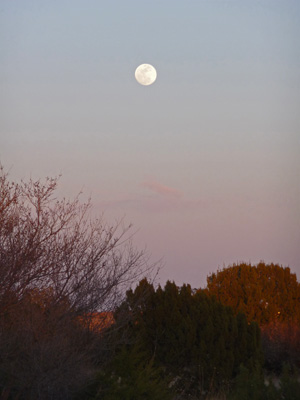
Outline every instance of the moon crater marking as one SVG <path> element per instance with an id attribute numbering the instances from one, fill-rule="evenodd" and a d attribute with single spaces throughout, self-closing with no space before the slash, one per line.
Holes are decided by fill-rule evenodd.
<path id="1" fill-rule="evenodd" d="M 135 77 L 138 83 L 142 85 L 146 86 L 150 85 L 154 83 L 157 77 L 157 73 L 155 68 L 152 65 L 148 64 L 142 64 L 136 68 L 135 73 Z"/>

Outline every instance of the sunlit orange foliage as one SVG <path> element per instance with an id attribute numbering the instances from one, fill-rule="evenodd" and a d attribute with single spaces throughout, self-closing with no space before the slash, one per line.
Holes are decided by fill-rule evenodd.
<path id="1" fill-rule="evenodd" d="M 84 316 L 79 318 L 80 321 L 83 325 L 84 326 L 90 330 L 95 332 L 99 332 L 111 326 L 115 323 L 115 319 L 114 318 L 113 313 L 108 311 L 109 312 L 99 312 L 89 313 Z"/>
<path id="2" fill-rule="evenodd" d="M 235 313 L 242 312 L 247 316 L 248 321 L 256 321 L 261 327 L 273 321 L 277 321 L 286 322 L 292 320 L 297 320 L 300 324 L 300 285 L 295 274 L 294 275 L 288 267 L 283 268 L 277 264 L 266 264 L 262 262 L 255 266 L 249 264 L 243 263 L 231 266 L 210 275 L 207 279 L 207 290 L 208 294 L 216 296 L 217 299 L 224 304 L 232 307 Z"/>

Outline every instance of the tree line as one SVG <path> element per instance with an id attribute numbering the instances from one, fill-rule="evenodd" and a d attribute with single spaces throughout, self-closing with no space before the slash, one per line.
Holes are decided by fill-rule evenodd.
<path id="1" fill-rule="evenodd" d="M 153 282 L 157 266 L 149 264 L 146 254 L 136 249 L 132 243 L 130 229 L 121 222 L 111 225 L 90 217 L 90 202 L 82 204 L 77 196 L 74 200 L 58 199 L 56 195 L 58 180 L 50 178 L 17 183 L 10 181 L 7 173 L 1 167 L 0 180 L 0 400 L 101 399 L 107 400 L 164 399 L 200 399 L 214 393 L 222 393 L 230 398 L 269 399 L 285 398 L 293 399 L 292 394 L 299 389 L 291 374 L 300 367 L 300 286 L 291 270 L 275 264 L 260 263 L 256 266 L 245 264 L 233 265 L 208 276 L 206 289 L 193 290 L 189 284 L 179 287 L 169 280 L 163 288 Z M 263 382 L 263 370 L 284 376 L 279 390 L 270 384 L 267 389 Z"/>

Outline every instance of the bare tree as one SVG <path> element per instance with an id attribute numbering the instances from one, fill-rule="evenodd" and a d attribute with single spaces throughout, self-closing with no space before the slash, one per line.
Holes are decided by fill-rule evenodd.
<path id="1" fill-rule="evenodd" d="M 1 167 L 0 180 L 0 388 L 3 400 L 14 393 L 18 398 L 47 399 L 69 398 L 65 392 L 69 385 L 79 381 L 77 375 L 84 376 L 81 366 L 87 366 L 91 348 L 91 331 L 87 340 L 86 327 L 90 325 L 82 323 L 84 319 L 88 320 L 95 312 L 112 311 L 122 299 L 130 285 L 152 270 L 143 251 L 137 251 L 131 243 L 130 228 L 121 223 L 110 226 L 101 219 L 90 219 L 91 202 L 81 204 L 78 197 L 71 201 L 55 197 L 58 179 L 48 178 L 43 182 L 31 180 L 17 184 L 9 181 L 8 176 Z M 80 366 L 75 374 L 75 365 Z"/>

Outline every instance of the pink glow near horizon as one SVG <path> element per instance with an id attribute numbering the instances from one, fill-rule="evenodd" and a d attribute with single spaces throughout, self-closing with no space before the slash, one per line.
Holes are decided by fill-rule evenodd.
<path id="1" fill-rule="evenodd" d="M 82 190 L 84 199 L 91 196 L 95 214 L 103 215 L 110 222 L 123 218 L 137 230 L 134 240 L 141 248 L 147 247 L 153 262 L 162 258 L 165 266 L 160 275 L 162 281 L 169 279 L 179 283 L 188 282 L 195 286 L 204 285 L 207 274 L 223 266 L 239 261 L 256 263 L 262 260 L 290 266 L 300 280 L 300 180 L 299 129 L 300 79 L 298 41 L 300 34 L 300 2 L 235 2 L 201 1 L 184 3 L 178 0 L 159 2 L 145 12 L 146 2 L 101 2 L 74 0 L 71 8 L 67 1 L 38 3 L 31 0 L 24 2 L 3 0 L 0 16 L 1 74 L 0 108 L 2 112 L 0 124 L 0 161 L 14 179 L 62 175 L 58 195 L 72 197 Z M 154 85 L 143 87 L 134 80 L 135 67 L 149 61 L 157 70 L 158 78 Z"/>

